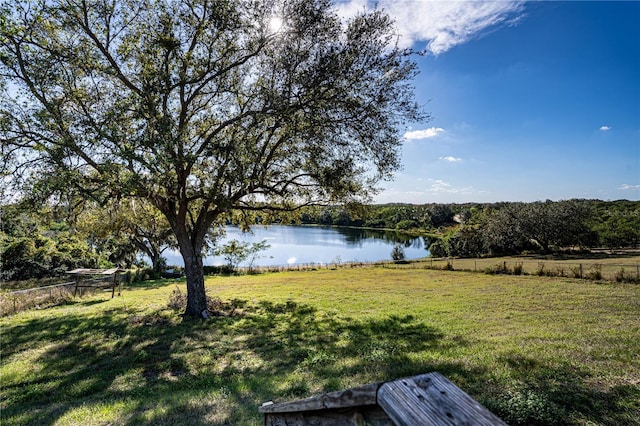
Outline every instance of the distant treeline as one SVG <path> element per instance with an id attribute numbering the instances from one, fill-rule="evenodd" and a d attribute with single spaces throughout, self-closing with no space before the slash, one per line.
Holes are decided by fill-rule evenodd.
<path id="1" fill-rule="evenodd" d="M 514 254 L 528 252 L 547 253 L 564 250 L 586 250 L 597 247 L 608 248 L 640 247 L 640 201 L 569 200 L 556 202 L 437 204 L 414 205 L 402 204 L 372 205 L 348 208 L 343 206 L 319 207 L 306 207 L 294 218 L 263 218 L 263 222 L 294 220 L 304 224 L 360 227 L 397 230 L 425 238 L 433 257 L 475 257 Z M 167 268 L 162 252 L 175 245 L 165 219 L 147 205 L 140 203 L 127 205 L 122 202 L 108 208 L 87 203 L 37 207 L 20 204 L 0 205 L 0 277 L 4 280 L 20 280 L 58 275 L 69 269 L 84 267 L 132 267 L 143 254 L 152 261 L 151 273 L 157 275 Z M 215 248 L 216 233 L 212 233 L 209 249 Z"/>
<path id="2" fill-rule="evenodd" d="M 576 199 L 563 201 L 444 204 L 411 205 L 403 204 L 372 205 L 355 210 L 339 206 L 305 208 L 299 220 L 306 224 L 314 224 L 394 229 L 429 236 L 431 255 L 438 257 L 448 256 L 467 257 L 519 254 L 526 251 L 547 253 L 558 250 L 573 249 L 638 247 L 640 243 L 640 202 L 623 200 L 615 201 L 587 200 Z"/>

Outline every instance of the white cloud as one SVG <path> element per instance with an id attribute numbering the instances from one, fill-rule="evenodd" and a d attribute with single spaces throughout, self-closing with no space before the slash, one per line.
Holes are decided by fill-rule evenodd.
<path id="1" fill-rule="evenodd" d="M 450 156 L 442 156 L 438 158 L 442 161 L 453 162 L 458 162 L 462 161 L 462 158 Z"/>
<path id="2" fill-rule="evenodd" d="M 399 41 L 400 47 L 410 47 L 417 42 L 427 42 L 426 51 L 436 55 L 444 52 L 457 45 L 462 44 L 474 38 L 490 27 L 502 24 L 509 24 L 517 21 L 522 15 L 525 1 L 515 0 L 488 1 L 387 0 L 379 0 L 378 8 L 383 9 L 395 19 L 400 37 Z M 345 18 L 349 18 L 365 8 L 372 9 L 374 5 L 363 0 L 348 0 L 338 3 L 338 13 Z"/>
<path id="3" fill-rule="evenodd" d="M 604 125 L 600 127 L 599 130 L 604 132 L 608 131 L 612 129 L 610 126 L 609 126 Z"/>
<path id="4" fill-rule="evenodd" d="M 418 140 L 430 138 L 438 136 L 438 135 L 446 130 L 442 128 L 431 127 L 431 128 L 420 130 L 407 131 L 404 135 L 404 138 L 408 140 Z"/>
<path id="5" fill-rule="evenodd" d="M 617 189 L 624 190 L 640 190 L 640 185 L 635 185 L 623 184 Z"/>
<path id="6" fill-rule="evenodd" d="M 429 189 L 427 189 L 428 192 L 437 193 L 462 194 L 472 194 L 472 187 L 461 188 L 457 188 L 452 185 L 448 182 L 439 179 L 437 180 L 433 180 L 431 185 Z"/>

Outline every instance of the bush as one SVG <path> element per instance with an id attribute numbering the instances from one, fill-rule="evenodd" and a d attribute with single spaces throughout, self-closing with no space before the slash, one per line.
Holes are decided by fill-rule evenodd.
<path id="1" fill-rule="evenodd" d="M 156 274 L 152 267 L 146 267 L 142 268 L 133 269 L 128 271 L 125 276 L 128 283 L 132 283 L 141 282 L 149 280 L 156 278 Z"/>
<path id="2" fill-rule="evenodd" d="M 593 264 L 590 269 L 585 276 L 586 279 L 595 280 L 601 280 L 602 278 L 602 265 L 598 264 Z"/>
<path id="3" fill-rule="evenodd" d="M 430 256 L 433 257 L 439 258 L 440 257 L 447 257 L 448 255 L 448 244 L 443 240 L 435 240 L 429 247 Z"/>
<path id="4" fill-rule="evenodd" d="M 573 278 L 579 278 L 579 279 L 583 278 L 583 276 L 582 265 L 580 264 L 581 265 L 574 266 L 570 268 L 571 272 Z"/>
<path id="5" fill-rule="evenodd" d="M 511 272 L 507 265 L 506 261 L 502 262 L 504 263 L 497 263 L 496 265 L 489 267 L 485 269 L 485 273 L 490 274 L 510 274 Z"/>
<path id="6" fill-rule="evenodd" d="M 619 271 L 617 271 L 614 277 L 616 282 L 620 282 L 620 283 L 624 282 L 629 283 L 636 283 L 640 282 L 640 277 L 631 273 L 627 273 L 624 268 L 623 266 Z"/>
<path id="7" fill-rule="evenodd" d="M 247 263 L 247 269 L 251 272 L 255 260 L 261 257 L 259 253 L 266 250 L 270 247 L 266 239 L 258 243 L 252 243 L 235 240 L 232 240 L 213 251 L 215 255 L 224 257 L 228 267 L 235 272 L 240 264 L 246 261 Z"/>
<path id="8" fill-rule="evenodd" d="M 406 256 L 404 250 L 404 249 L 400 244 L 396 244 L 393 248 L 391 254 L 392 259 L 397 262 L 400 262 L 405 260 Z"/>
<path id="9" fill-rule="evenodd" d="M 523 266 L 523 262 L 519 261 L 521 262 L 516 262 L 513 268 L 513 274 L 516 275 L 522 275 L 524 272 Z"/>
<path id="10" fill-rule="evenodd" d="M 233 268 L 228 265 L 204 265 L 203 268 L 203 273 L 206 275 L 231 275 L 236 272 Z"/>

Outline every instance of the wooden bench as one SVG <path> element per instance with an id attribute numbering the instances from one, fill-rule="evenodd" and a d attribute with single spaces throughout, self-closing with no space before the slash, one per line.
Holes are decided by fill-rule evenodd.
<path id="1" fill-rule="evenodd" d="M 67 271 L 66 273 L 74 276 L 75 280 L 74 297 L 75 297 L 79 288 L 93 288 L 112 289 L 111 299 L 114 297 L 116 287 L 119 287 L 119 295 L 121 292 L 121 274 L 127 270 L 116 268 L 111 269 L 76 269 L 71 271 Z"/>
<path id="2" fill-rule="evenodd" d="M 361 425 L 391 426 L 490 425 L 506 425 L 504 422 L 439 373 L 434 372 L 387 382 L 375 383 L 355 388 L 328 393 L 297 401 L 275 404 L 267 402 L 258 409 L 264 416 L 266 426 L 309 426 L 313 425 L 334 426 Z"/>

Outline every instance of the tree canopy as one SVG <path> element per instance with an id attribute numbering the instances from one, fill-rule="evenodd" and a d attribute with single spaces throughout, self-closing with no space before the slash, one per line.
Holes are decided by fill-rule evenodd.
<path id="1" fill-rule="evenodd" d="M 367 200 L 381 179 L 387 179 L 398 169 L 402 127 L 408 122 L 427 119 L 414 100 L 410 81 L 417 73 L 409 51 L 398 49 L 392 20 L 381 11 L 363 12 L 347 22 L 341 21 L 328 0 L 235 1 L 231 0 L 66 0 L 10 1 L 0 7 L 0 71 L 3 95 L 0 104 L 0 133 L 3 160 L 14 181 L 49 191 L 62 188 L 99 201 L 131 197 L 147 200 L 165 216 L 185 262 L 189 316 L 207 315 L 201 255 L 211 226 L 219 226 L 231 211 L 249 212 L 267 209 L 285 210 L 308 204 Z M 277 19 L 281 26 L 270 25 Z"/>

